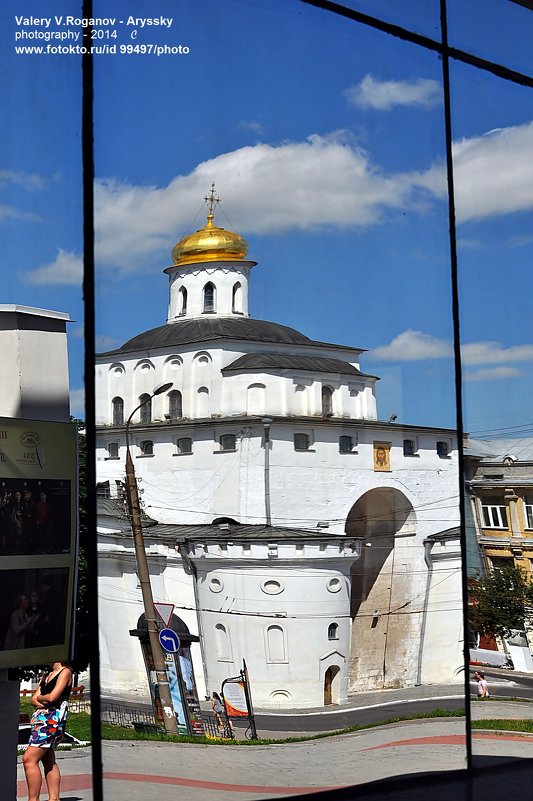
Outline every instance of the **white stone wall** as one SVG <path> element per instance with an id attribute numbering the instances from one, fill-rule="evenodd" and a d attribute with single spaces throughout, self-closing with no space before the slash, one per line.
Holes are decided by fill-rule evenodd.
<path id="1" fill-rule="evenodd" d="M 2 378 L 0 396 L 0 416 L 64 421 L 69 419 L 69 394 L 67 342 L 65 329 L 69 314 L 21 306 L 0 304 L 0 351 L 3 355 L 2 364 Z"/>
<path id="2" fill-rule="evenodd" d="M 322 416 L 321 390 L 324 384 L 333 388 L 333 417 L 373 420 L 377 417 L 374 379 L 348 375 L 312 374 L 286 370 L 280 375 L 271 371 L 232 373 L 223 376 L 221 370 L 246 353 L 270 352 L 309 355 L 348 360 L 351 365 L 359 369 L 358 351 L 349 354 L 333 349 L 320 350 L 311 355 L 305 346 L 286 346 L 273 343 L 267 347 L 258 343 L 247 343 L 245 351 L 243 344 L 227 342 L 223 347 L 200 343 L 149 354 L 149 358 L 144 354 L 126 354 L 99 360 L 96 369 L 96 423 L 103 426 L 112 424 L 112 399 L 117 396 L 123 398 L 126 419 L 139 402 L 139 395 L 151 392 L 162 383 L 173 382 L 172 389 L 181 391 L 183 401 L 183 416 L 188 419 L 250 414 Z M 153 419 L 163 421 L 168 409 L 168 400 L 165 394 L 152 399 Z M 264 386 L 262 407 L 254 405 L 248 387 Z M 206 387 L 210 399 L 206 409 L 199 410 L 198 389 Z"/>
<path id="3" fill-rule="evenodd" d="M 248 286 L 250 269 L 256 262 L 237 262 L 230 262 L 196 265 L 189 265 L 180 267 L 172 266 L 165 270 L 169 276 L 169 305 L 167 322 L 171 322 L 203 316 L 203 290 L 207 282 L 211 282 L 215 287 L 215 312 L 217 316 L 248 316 Z M 183 287 L 187 293 L 187 304 L 185 313 L 181 312 L 180 291 Z M 241 290 L 238 304 L 233 308 L 233 290 L 236 284 L 240 284 Z"/>
<path id="4" fill-rule="evenodd" d="M 423 653 L 421 663 L 421 683 L 462 682 L 464 659 L 463 649 L 464 645 L 462 618 L 462 572 L 460 542 L 458 533 L 456 538 L 451 540 L 437 541 L 430 550 L 429 558 L 432 564 L 432 570 L 428 577 L 428 602 L 424 612 L 426 616 L 423 629 Z"/>
<path id="5" fill-rule="evenodd" d="M 450 458 L 442 459 L 436 454 L 436 441 L 444 437 L 442 433 L 429 431 L 420 433 L 418 457 L 403 456 L 404 433 L 400 427 L 345 426 L 301 424 L 287 420 L 271 425 L 270 483 L 273 524 L 314 528 L 320 520 L 328 522 L 330 532 L 342 533 L 351 507 L 367 491 L 380 487 L 396 488 L 410 499 L 416 515 L 419 540 L 458 523 L 458 493 L 457 452 L 452 450 Z M 131 442 L 136 472 L 141 480 L 142 499 L 148 514 L 165 523 L 210 523 L 215 517 L 228 516 L 245 523 L 265 523 L 263 425 L 240 419 L 201 426 L 188 425 L 132 428 Z M 98 435 L 97 462 L 98 481 L 110 480 L 111 490 L 124 476 L 125 440 L 117 431 L 100 431 Z M 387 441 L 391 441 L 391 473 L 375 472 L 373 462 L 373 441 Z M 226 432 L 236 434 L 236 451 L 220 452 L 219 437 Z M 298 432 L 308 433 L 312 443 L 309 451 L 295 451 L 294 434 Z M 193 436 L 192 454 L 176 454 L 177 436 Z M 352 435 L 357 442 L 352 453 L 339 453 L 339 435 Z M 141 456 L 138 444 L 148 438 L 154 441 L 154 456 Z M 119 460 L 106 458 L 110 441 L 120 442 Z"/>
<path id="6" fill-rule="evenodd" d="M 238 674 L 244 658 L 250 673 L 254 703 L 260 707 L 304 707 L 322 706 L 324 702 L 324 680 L 326 671 L 331 665 L 339 668 L 337 704 L 347 700 L 350 639 L 350 569 L 359 552 L 359 545 L 350 539 L 342 542 L 262 543 L 249 544 L 243 548 L 242 543 L 195 545 L 191 554 L 198 572 L 198 593 L 204 640 L 209 692 L 219 691 L 224 679 Z M 333 624 L 337 627 L 333 635 L 328 628 Z"/>
<path id="7" fill-rule="evenodd" d="M 129 630 L 137 628 L 137 621 L 144 611 L 140 589 L 136 572 L 133 544 L 131 540 L 118 540 L 111 535 L 99 534 L 99 574 L 100 674 L 102 692 L 115 696 L 137 696 L 145 701 L 149 694 L 148 682 L 139 640 L 129 635 Z M 175 550 L 162 545 L 148 547 L 148 558 L 154 601 L 175 603 L 174 613 L 184 621 L 192 634 L 198 635 L 198 624 L 192 576 L 186 570 L 183 562 Z M 203 698 L 206 692 L 202 654 L 198 643 L 191 643 L 191 652 L 199 697 Z"/>

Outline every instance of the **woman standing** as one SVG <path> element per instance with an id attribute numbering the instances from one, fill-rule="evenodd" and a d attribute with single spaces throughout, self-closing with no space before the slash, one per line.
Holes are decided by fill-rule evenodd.
<path id="1" fill-rule="evenodd" d="M 224 706 L 221 698 L 216 692 L 212 692 L 211 705 L 213 710 L 218 730 L 222 733 L 224 730 L 224 726 L 222 718 L 224 711 Z"/>
<path id="2" fill-rule="evenodd" d="M 68 700 L 72 686 L 72 671 L 65 661 L 56 661 L 50 665 L 50 671 L 44 676 L 30 701 L 35 708 L 31 721 L 32 727 L 30 741 L 23 758 L 23 762 L 28 788 L 28 801 L 39 801 L 42 778 L 39 762 L 43 763 L 45 780 L 48 788 L 49 801 L 59 801 L 60 783 L 61 775 L 55 756 L 55 749 L 63 737 L 66 725 Z"/>

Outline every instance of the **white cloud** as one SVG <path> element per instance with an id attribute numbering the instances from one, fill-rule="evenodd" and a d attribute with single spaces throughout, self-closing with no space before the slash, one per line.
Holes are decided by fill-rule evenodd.
<path id="1" fill-rule="evenodd" d="M 83 276 L 83 262 L 81 256 L 73 252 L 59 249 L 56 259 L 51 263 L 42 265 L 24 275 L 24 280 L 28 283 L 36 285 L 81 285 Z"/>
<path id="2" fill-rule="evenodd" d="M 362 227 L 382 223 L 391 209 L 426 209 L 429 197 L 443 200 L 446 196 L 446 172 L 442 163 L 436 162 L 423 172 L 386 174 L 372 159 L 371 154 L 360 146 L 344 131 L 336 131 L 327 136 L 312 135 L 303 141 L 273 145 L 260 143 L 222 154 L 200 164 L 189 174 L 176 176 L 165 186 L 138 186 L 110 178 L 97 180 L 95 191 L 96 255 L 98 265 L 111 265 L 126 273 L 159 263 L 163 266 L 169 263 L 171 247 L 183 234 L 202 226 L 205 220 L 204 211 L 191 221 L 191 209 L 196 209 L 214 180 L 222 197 L 223 208 L 231 211 L 232 222 L 226 221 L 220 209 L 215 222 L 224 227 L 233 227 L 243 234 L 275 234 L 295 230 L 317 230 L 324 227 Z M 459 141 L 454 145 L 457 218 L 459 222 L 533 208 L 533 127 L 533 123 Z M 470 240 L 465 246 L 478 247 L 476 240 Z"/>
<path id="3" fill-rule="evenodd" d="M 9 220 L 15 220 L 38 221 L 41 219 L 35 212 L 26 212 L 9 205 L 4 204 L 0 204 L 0 221 Z"/>
<path id="4" fill-rule="evenodd" d="M 372 350 L 369 355 L 380 360 L 401 361 L 412 361 L 430 359 L 450 358 L 453 354 L 451 343 L 446 340 L 440 339 L 427 334 L 409 329 L 396 337 L 387 345 Z"/>
<path id="5" fill-rule="evenodd" d="M 79 388 L 72 388 L 70 391 L 70 414 L 75 417 L 82 418 L 83 420 L 85 413 L 85 391 L 83 387 Z"/>
<path id="6" fill-rule="evenodd" d="M 479 381 L 491 378 L 498 379 L 521 376 L 525 373 L 517 367 L 510 366 L 511 363 L 533 361 L 533 344 L 516 345 L 505 348 L 500 342 L 484 341 L 462 344 L 461 349 L 462 364 L 466 367 L 473 365 L 490 365 L 490 367 L 464 371 L 464 381 Z M 369 356 L 380 360 L 400 362 L 439 359 L 452 359 L 453 349 L 451 341 L 437 338 L 421 332 L 408 329 L 397 336 L 387 345 L 370 350 Z"/>
<path id="7" fill-rule="evenodd" d="M 379 222 L 385 209 L 410 207 L 411 180 L 404 173 L 387 177 L 373 164 L 369 154 L 354 143 L 342 130 L 325 137 L 314 135 L 302 142 L 288 142 L 275 146 L 261 143 L 223 154 L 200 164 L 188 175 L 175 177 L 166 187 L 136 186 L 111 179 L 98 180 L 95 189 L 96 249 L 98 262 L 119 266 L 125 271 L 137 270 L 146 263 L 146 257 L 158 252 L 169 253 L 173 243 L 191 227 L 191 213 L 214 181 L 222 196 L 224 208 L 230 209 L 236 228 L 243 233 L 278 233 L 296 229 L 311 230 L 326 226 L 366 226 Z M 225 228 L 230 226 L 219 211 L 214 221 Z M 205 218 L 203 214 L 195 221 L 193 228 L 203 226 Z"/>
<path id="8" fill-rule="evenodd" d="M 0 170 L 0 186 L 7 184 L 15 184 L 29 191 L 42 189 L 46 183 L 45 179 L 41 176 L 35 173 L 26 173 L 18 171 Z"/>
<path id="9" fill-rule="evenodd" d="M 518 368 L 506 366 L 499 366 L 501 367 L 487 368 L 483 368 L 472 371 L 465 371 L 463 374 L 463 378 L 465 382 L 469 382 L 489 380 L 503 380 L 524 375 L 524 372 Z"/>
<path id="10" fill-rule="evenodd" d="M 363 109 L 371 108 L 376 110 L 387 111 L 396 106 L 417 106 L 429 108 L 434 106 L 441 101 L 441 86 L 437 81 L 429 79 L 416 79 L 401 81 L 384 81 L 367 74 L 360 83 L 348 88 L 344 93 L 350 104 Z"/>
<path id="11" fill-rule="evenodd" d="M 533 243 L 533 236 L 524 234 L 526 235 L 519 235 L 511 237 L 505 242 L 506 246 L 513 249 L 518 248 L 525 247 Z"/>
<path id="12" fill-rule="evenodd" d="M 523 125 L 490 131 L 482 136 L 463 139 L 453 144 L 454 176 L 456 215 L 459 223 L 533 209 L 533 121 Z M 415 183 L 429 190 L 442 199 L 446 196 L 446 172 L 443 163 L 435 163 L 425 172 L 413 179 Z"/>
<path id="13" fill-rule="evenodd" d="M 259 122 L 251 120 L 242 120 L 238 123 L 237 128 L 245 130 L 249 130 L 253 132 L 258 134 L 263 132 L 263 126 Z"/>
<path id="14" fill-rule="evenodd" d="M 485 342 L 470 343 L 462 345 L 462 359 L 465 364 L 493 364 L 506 362 L 529 361 L 533 361 L 533 345 L 528 344 L 505 347 L 498 342 L 485 341 Z"/>

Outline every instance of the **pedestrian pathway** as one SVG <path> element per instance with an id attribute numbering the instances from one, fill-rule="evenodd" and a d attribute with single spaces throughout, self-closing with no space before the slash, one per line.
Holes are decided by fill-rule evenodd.
<path id="1" fill-rule="evenodd" d="M 301 743 L 264 746 L 214 746 L 133 741 L 103 742 L 103 749 L 106 801 L 145 801 L 149 797 L 157 797 L 158 801 L 176 801 L 178 788 L 187 788 L 187 801 L 211 801 L 238 796 L 251 800 L 309 793 L 424 772 L 462 770 L 465 766 L 465 739 L 464 720 L 447 718 L 398 723 L 351 734 Z M 59 755 L 63 777 L 63 797 L 78 801 L 91 801 L 91 769 L 89 748 Z M 519 760 L 532 757 L 533 736 L 475 731 L 474 742 L 481 744 L 485 757 Z M 21 765 L 19 767 L 18 801 L 28 798 Z M 483 797 L 488 801 L 490 794 Z"/>

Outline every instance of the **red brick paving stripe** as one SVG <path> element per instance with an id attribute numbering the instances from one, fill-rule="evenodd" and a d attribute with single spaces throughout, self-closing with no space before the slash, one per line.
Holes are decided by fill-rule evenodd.
<path id="1" fill-rule="evenodd" d="M 152 775 L 110 772 L 104 772 L 103 777 L 107 780 L 130 781 L 142 783 L 172 785 L 223 791 L 289 795 L 294 794 L 303 794 L 327 790 L 340 789 L 337 787 L 291 787 L 240 785 L 183 778 Z M 400 746 L 437 744 L 444 745 L 465 745 L 465 734 L 454 734 L 398 740 L 359 750 L 364 751 Z M 70 791 L 90 789 L 92 785 L 92 774 L 62 775 L 61 789 Z M 502 741 L 532 742 L 532 737 L 527 735 L 484 732 L 473 731 L 472 735 L 474 739 L 483 740 L 496 739 Z M 27 798 L 27 788 L 25 780 L 17 781 L 17 795 L 19 799 Z M 43 791 L 47 790 L 43 781 Z"/>
<path id="2" fill-rule="evenodd" d="M 339 789 L 336 787 L 282 787 L 276 786 L 272 787 L 249 785 L 238 785 L 219 782 L 214 782 L 176 777 L 170 777 L 153 775 L 110 772 L 104 772 L 103 776 L 104 780 L 113 780 L 155 784 L 162 784 L 231 792 L 240 792 L 287 795 L 311 793 L 326 790 Z M 61 791 L 72 791 L 90 789 L 92 785 L 92 774 L 66 775 L 62 774 Z M 26 781 L 17 781 L 17 798 L 22 800 L 28 796 Z M 43 780 L 42 792 L 46 792 L 46 787 Z"/>
<path id="3" fill-rule="evenodd" d="M 494 734 L 484 731 L 486 732 L 473 732 L 473 739 L 495 739 L 509 741 L 533 742 L 532 736 L 527 734 L 508 734 L 494 733 Z"/>
<path id="4" fill-rule="evenodd" d="M 68 775 L 62 774 L 61 785 L 61 791 L 73 791 L 91 789 L 92 787 L 92 774 L 78 774 Z M 28 797 L 27 785 L 25 780 L 21 780 L 17 782 L 17 798 L 22 799 Z M 41 792 L 46 794 L 46 785 L 43 779 Z"/>
<path id="5" fill-rule="evenodd" d="M 178 777 L 171 777 L 143 774 L 137 774 L 110 772 L 104 772 L 103 778 L 113 780 L 143 782 L 153 784 L 163 784 L 174 785 L 232 792 L 243 792 L 287 795 L 311 793 L 326 790 L 338 789 L 338 786 L 319 787 L 315 786 L 297 787 L 261 786 L 224 783 Z"/>
<path id="6" fill-rule="evenodd" d="M 358 750 L 362 751 L 375 750 L 384 748 L 400 746 L 440 744 L 441 745 L 466 745 L 466 736 L 463 734 L 453 734 L 449 735 L 439 735 L 392 741 L 379 745 Z M 525 735 L 503 734 L 499 732 L 479 732 L 473 731 L 472 734 L 473 739 L 484 739 L 504 741 L 509 741 L 532 742 L 531 736 Z"/>
<path id="7" fill-rule="evenodd" d="M 450 735 L 439 735 L 391 741 L 386 743 L 358 750 L 362 751 L 375 750 L 379 749 L 399 746 L 414 745 L 440 744 L 445 745 L 465 745 L 466 739 L 465 734 L 454 734 Z"/>

